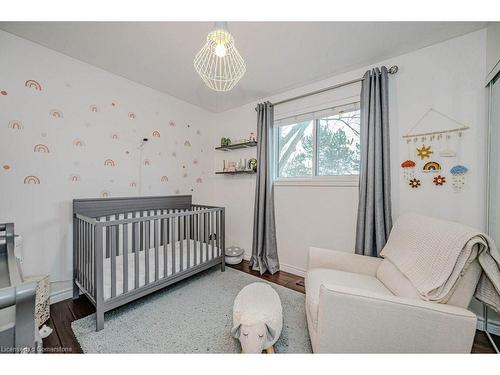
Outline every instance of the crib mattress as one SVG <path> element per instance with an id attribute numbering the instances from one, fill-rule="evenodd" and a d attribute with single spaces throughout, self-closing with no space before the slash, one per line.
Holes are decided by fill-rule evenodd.
<path id="1" fill-rule="evenodd" d="M 196 258 L 196 265 L 211 260 L 219 255 L 219 249 L 214 245 L 214 257 L 212 257 L 212 245 L 193 240 L 182 240 L 182 246 L 183 260 L 181 269 L 181 241 L 177 241 L 175 245 L 175 265 L 173 268 L 172 253 L 172 246 L 167 244 L 167 260 L 166 264 L 167 272 L 167 277 L 182 270 L 188 269 L 188 251 L 187 249 L 188 241 L 190 242 L 189 266 L 193 267 Z M 111 258 L 106 258 L 103 264 L 103 292 L 105 301 L 111 297 Z M 123 294 L 123 255 L 118 255 L 116 258 L 116 296 Z M 134 289 L 135 283 L 135 253 L 128 253 L 128 291 Z M 139 287 L 146 285 L 146 251 L 139 251 Z M 149 283 L 155 282 L 155 248 L 149 249 Z M 158 279 L 164 279 L 165 260 L 163 246 L 160 246 L 158 252 Z"/>

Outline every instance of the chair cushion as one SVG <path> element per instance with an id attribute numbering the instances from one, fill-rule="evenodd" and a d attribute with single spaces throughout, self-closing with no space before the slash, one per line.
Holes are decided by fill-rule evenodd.
<path id="1" fill-rule="evenodd" d="M 394 295 L 376 278 L 371 276 L 329 269 L 317 268 L 308 271 L 305 278 L 306 300 L 306 308 L 307 308 L 312 321 L 315 327 L 317 326 L 317 322 L 319 302 L 320 285 L 335 285 L 349 287 L 378 293 L 388 295 Z"/>
<path id="2" fill-rule="evenodd" d="M 377 278 L 383 283 L 385 287 L 391 291 L 394 295 L 404 297 L 417 299 L 421 299 L 420 295 L 416 289 L 412 284 L 409 279 L 400 272 L 393 263 L 386 259 L 384 259 L 377 270 Z"/>

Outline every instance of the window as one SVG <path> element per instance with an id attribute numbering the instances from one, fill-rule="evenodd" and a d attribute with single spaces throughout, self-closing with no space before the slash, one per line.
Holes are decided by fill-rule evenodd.
<path id="1" fill-rule="evenodd" d="M 325 111 L 317 112 L 313 114 L 294 117 L 295 121 L 290 122 L 279 121 L 275 122 L 276 148 L 276 177 L 278 181 L 305 179 L 318 179 L 328 177 L 334 179 L 340 176 L 357 176 L 359 172 L 360 146 L 360 117 L 359 102 Z"/>

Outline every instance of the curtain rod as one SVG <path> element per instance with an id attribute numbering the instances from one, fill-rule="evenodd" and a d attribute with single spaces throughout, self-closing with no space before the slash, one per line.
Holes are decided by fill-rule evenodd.
<path id="1" fill-rule="evenodd" d="M 297 96 L 273 103 L 274 106 L 286 103 L 292 101 L 304 98 L 310 96 L 319 94 L 328 91 L 335 89 L 353 84 L 364 80 L 364 78 L 360 78 L 348 81 L 311 92 Z M 399 69 L 397 65 L 389 67 L 388 72 L 390 74 L 396 74 Z"/>

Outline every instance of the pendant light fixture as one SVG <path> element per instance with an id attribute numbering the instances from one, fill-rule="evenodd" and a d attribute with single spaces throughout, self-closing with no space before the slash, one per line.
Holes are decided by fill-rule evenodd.
<path id="1" fill-rule="evenodd" d="M 206 43 L 200 51 L 196 55 L 194 61 L 194 68 L 208 87 L 213 90 L 218 91 L 230 91 L 244 75 L 246 70 L 245 62 L 235 47 L 234 38 L 228 30 L 226 22 L 216 22 L 214 28 L 207 36 Z"/>

